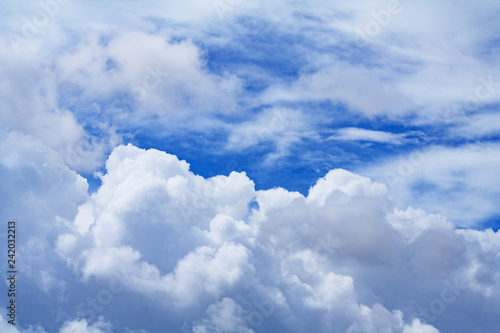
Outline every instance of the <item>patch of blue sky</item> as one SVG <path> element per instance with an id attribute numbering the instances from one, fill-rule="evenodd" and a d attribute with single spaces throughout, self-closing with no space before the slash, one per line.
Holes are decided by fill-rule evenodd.
<path id="1" fill-rule="evenodd" d="M 78 173 L 87 180 L 88 186 L 88 193 L 91 194 L 96 192 L 102 184 L 102 182 L 100 178 L 96 176 L 95 172 L 91 173 L 86 173 L 80 172 L 82 173 Z M 103 172 L 104 170 L 100 171 Z"/>
<path id="2" fill-rule="evenodd" d="M 143 149 L 153 148 L 162 150 L 175 155 L 182 160 L 186 160 L 190 165 L 191 171 L 206 178 L 218 175 L 227 175 L 234 171 L 240 172 L 245 171 L 247 174 L 256 184 L 256 189 L 266 189 L 279 186 L 283 187 L 289 184 L 294 184 L 293 180 L 299 181 L 303 181 L 302 175 L 294 173 L 292 169 L 288 171 L 282 169 L 279 165 L 287 161 L 279 162 L 265 168 L 264 163 L 266 156 L 274 151 L 272 143 L 267 143 L 240 151 L 224 151 L 223 147 L 226 141 L 222 138 L 218 138 L 216 133 L 203 137 L 198 136 L 194 133 L 187 133 L 181 136 L 169 136 L 161 138 L 156 138 L 145 133 L 135 133 L 132 143 Z"/>
<path id="3" fill-rule="evenodd" d="M 494 215 L 484 220 L 479 222 L 478 224 L 474 229 L 482 231 L 482 230 L 491 229 L 495 232 L 497 232 L 500 228 L 500 215 Z"/>

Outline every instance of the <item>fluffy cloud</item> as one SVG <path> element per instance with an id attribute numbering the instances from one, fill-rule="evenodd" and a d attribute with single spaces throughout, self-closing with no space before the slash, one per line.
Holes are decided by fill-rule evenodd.
<path id="1" fill-rule="evenodd" d="M 233 332 L 252 333 L 254 332 L 245 321 L 245 311 L 230 298 L 223 298 L 220 302 L 210 305 L 206 312 L 206 319 L 204 319 L 198 323 L 193 327 L 193 333 L 216 333 Z"/>
<path id="2" fill-rule="evenodd" d="M 86 200 L 88 185 L 86 180 L 64 164 L 62 157 L 55 151 L 46 146 L 38 140 L 18 132 L 13 131 L 8 133 L 0 133 L 0 173 L 4 183 L 1 188 L 2 206 L 5 211 L 9 211 L 12 215 L 8 217 L 25 222 L 29 227 L 24 231 L 26 239 L 30 237 L 38 237 L 43 239 L 55 224 L 57 216 L 60 221 L 67 220 L 73 220 L 79 206 Z"/>
<path id="3" fill-rule="evenodd" d="M 498 259 L 488 258 L 487 253 L 497 250 L 497 233 L 490 231 L 455 230 L 454 226 L 441 216 L 425 214 L 424 210 L 409 208 L 405 211 L 395 209 L 386 186 L 341 169 L 331 171 L 311 188 L 307 197 L 281 188 L 255 191 L 252 183 L 243 172 L 205 179 L 192 173 L 187 163 L 157 150 L 142 150 L 130 145 L 117 147 L 109 158 L 102 185 L 86 205 L 92 205 L 93 222 L 87 231 L 59 235 L 57 250 L 87 280 L 118 277 L 127 290 L 162 304 L 158 311 L 183 311 L 187 316 L 184 325 L 194 332 L 273 331 L 278 328 L 297 333 L 309 327 L 319 332 L 439 332 L 465 327 L 472 332 L 478 323 L 462 318 L 451 322 L 444 319 L 464 307 L 480 307 L 481 299 L 495 305 L 493 296 L 499 293 L 495 268 Z M 487 318 L 484 328 L 495 323 L 494 310 L 489 310 L 492 316 Z"/>
<path id="4" fill-rule="evenodd" d="M 79 209 L 74 208 L 60 218 L 75 220 L 74 225 L 58 229 L 55 250 L 84 281 L 118 279 L 127 292 L 161 303 L 156 311 L 181 311 L 188 314 L 183 325 L 194 332 L 219 332 L 267 330 L 279 327 L 293 332 L 312 327 L 317 331 L 377 332 L 383 330 L 394 332 L 434 332 L 462 327 L 474 332 L 477 322 L 465 318 L 450 322 L 445 319 L 463 308 L 487 313 L 484 327 L 494 324 L 499 275 L 495 268 L 498 263 L 498 233 L 491 231 L 458 230 L 442 216 L 425 214 L 424 210 L 409 208 L 404 211 L 395 209 L 386 186 L 340 169 L 331 171 L 311 188 L 307 197 L 280 188 L 258 191 L 243 172 L 205 179 L 192 173 L 187 163 L 157 150 L 142 150 L 130 145 L 117 147 L 108 160 L 102 186 L 88 199 L 82 194 Z M 56 260 L 42 256 L 24 259 L 30 261 L 31 279 L 40 262 L 39 289 L 47 291 L 62 287 L 54 270 L 61 270 Z M 61 332 L 111 332 L 111 327 L 87 318 L 69 322 L 61 326 Z M 46 253 L 50 244 L 32 239 L 25 245 L 27 253 Z M 19 168 L 20 164 L 13 154 L 4 154 L 3 168 Z M 97 299 L 106 303 L 105 292 L 99 292 Z M 49 227 L 39 224 L 37 234 Z M 32 154 L 31 161 L 41 162 Z"/>
<path id="5" fill-rule="evenodd" d="M 111 332 L 111 328 L 110 324 L 101 319 L 97 322 L 91 325 L 84 319 L 76 320 L 68 322 L 63 325 L 59 331 L 59 333 L 100 333 Z"/>
<path id="6" fill-rule="evenodd" d="M 172 41 L 170 36 L 162 34 L 156 36 L 139 32 L 124 32 L 108 37 L 97 33 L 87 36 L 72 50 L 61 56 L 56 63 L 61 84 L 72 84 L 77 89 L 85 91 L 86 97 L 91 100 L 101 99 L 110 96 L 127 95 L 139 113 L 176 116 L 182 116 L 185 111 L 190 114 L 210 112 L 228 113 L 237 107 L 232 97 L 239 88 L 238 78 L 230 75 L 218 76 L 207 71 L 203 52 L 190 40 L 178 42 Z"/>
<path id="7" fill-rule="evenodd" d="M 0 90 L 2 112 L 0 115 L 1 131 L 18 131 L 30 136 L 59 153 L 63 158 L 65 164 L 78 171 L 88 172 L 96 169 L 104 162 L 105 156 L 120 140 L 113 126 L 104 121 L 96 123 L 89 120 L 82 120 L 74 111 L 61 105 L 61 88 L 57 75 L 53 70 L 54 60 L 50 51 L 58 47 L 51 44 L 47 47 L 30 39 L 25 40 L 30 43 L 28 48 L 16 55 L 2 38 L 2 50 L 0 57 L 4 65 L 1 69 Z M 88 127 L 93 127 L 94 134 L 87 132 Z"/>
<path id="8" fill-rule="evenodd" d="M 6 221 L 13 220 L 17 222 L 16 253 L 17 269 L 22 277 L 17 280 L 18 285 L 17 302 L 29 308 L 32 301 L 37 302 L 37 307 L 48 307 L 47 303 L 56 303 L 65 297 L 67 288 L 64 266 L 53 252 L 52 239 L 68 227 L 69 221 L 73 221 L 80 205 L 86 202 L 88 185 L 86 180 L 65 165 L 61 155 L 34 138 L 18 132 L 0 133 L 0 175 L 2 182 L 0 189 L 2 218 Z M 1 263 L 2 271 L 7 271 L 7 260 Z M 40 295 L 41 299 L 31 298 L 36 294 Z M 2 300 L 7 301 L 7 292 Z"/>

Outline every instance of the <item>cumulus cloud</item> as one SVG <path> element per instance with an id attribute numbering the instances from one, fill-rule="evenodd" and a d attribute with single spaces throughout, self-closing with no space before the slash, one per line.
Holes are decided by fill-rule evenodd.
<path id="1" fill-rule="evenodd" d="M 53 226 L 57 216 L 62 219 L 73 220 L 78 208 L 87 197 L 88 184 L 86 180 L 66 165 L 60 154 L 46 146 L 38 140 L 16 131 L 0 133 L 0 171 L 3 182 L 1 189 L 2 206 L 12 212 L 10 217 L 28 222 L 30 226 L 26 231 L 25 236 L 30 237 L 44 237 Z M 22 198 L 27 200 L 18 200 Z"/>
<path id="2" fill-rule="evenodd" d="M 88 182 L 65 164 L 60 154 L 34 138 L 15 131 L 0 134 L 0 176 L 2 180 L 0 210 L 5 221 L 12 220 L 17 222 L 16 252 L 17 270 L 22 273 L 22 285 L 18 276 L 18 285 L 17 302 L 28 307 L 33 295 L 41 295 L 42 301 L 38 300 L 38 307 L 62 300 L 66 296 L 67 287 L 64 267 L 53 252 L 52 237 L 68 227 L 74 219 L 79 207 L 87 198 Z M 2 271 L 7 272 L 7 261 L 1 263 Z M 29 325 L 28 320 L 22 325 Z M 11 332 L 6 328 L 5 332 Z M 7 301 L 6 297 L 1 299 Z"/>
<path id="3" fill-rule="evenodd" d="M 498 292 L 493 259 L 487 259 L 487 253 L 496 249 L 497 232 L 458 230 L 443 217 L 412 208 L 402 211 L 395 208 L 386 186 L 341 169 L 331 171 L 311 188 L 307 197 L 281 188 L 255 191 L 253 183 L 243 172 L 205 179 L 192 173 L 187 163 L 157 150 L 142 150 L 130 145 L 117 147 L 109 158 L 102 186 L 90 199 L 94 221 L 86 233 L 75 232 L 59 236 L 56 249 L 86 280 L 119 277 L 128 291 L 163 304 L 157 311 L 180 311 L 189 314 L 183 325 L 194 332 L 273 331 L 278 328 L 292 332 L 302 332 L 307 326 L 319 332 L 436 332 L 464 327 L 473 332 L 477 324 L 464 318 L 451 322 L 443 319 L 464 307 L 482 307 L 478 302 L 486 296 L 492 303 Z M 494 316 L 488 319 L 485 327 L 495 322 Z M 456 294 L 449 294 L 448 286 L 453 289 Z"/>
<path id="4" fill-rule="evenodd" d="M 193 327 L 193 333 L 216 333 L 233 332 L 252 333 L 254 332 L 245 321 L 245 316 L 248 316 L 243 309 L 230 298 L 223 298 L 220 302 L 210 305 L 205 313 L 207 318 L 202 320 Z"/>
<path id="5" fill-rule="evenodd" d="M 105 321 L 101 318 L 98 322 L 90 325 L 85 319 L 69 321 L 64 324 L 59 331 L 59 333 L 100 333 L 111 332 L 111 325 Z"/>

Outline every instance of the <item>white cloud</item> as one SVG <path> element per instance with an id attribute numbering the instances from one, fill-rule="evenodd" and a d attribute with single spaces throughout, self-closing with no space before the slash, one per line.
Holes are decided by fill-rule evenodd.
<path id="1" fill-rule="evenodd" d="M 102 186 L 91 198 L 95 222 L 86 236 L 74 231 L 73 236 L 61 235 L 57 243 L 59 253 L 83 273 L 87 281 L 119 275 L 127 290 L 153 300 L 163 300 L 172 311 L 182 310 L 198 320 L 187 321 L 194 332 L 230 332 L 232 328 L 251 331 L 259 327 L 266 329 L 268 323 L 295 333 L 308 325 L 316 331 L 346 331 L 437 332 L 433 325 L 445 331 L 462 326 L 470 328 L 478 323 L 463 318 L 455 322 L 443 321 L 432 307 L 449 281 L 460 281 L 460 295 L 450 303 L 443 303 L 447 313 L 454 313 L 461 307 L 482 307 L 468 296 L 492 298 L 500 292 L 496 283 L 498 276 L 494 268 L 498 259 L 487 259 L 486 254 L 498 250 L 497 233 L 455 229 L 452 223 L 440 216 L 426 214 L 423 210 L 408 208 L 404 211 L 395 209 L 386 186 L 340 169 L 331 171 L 311 188 L 307 197 L 282 189 L 255 191 L 252 182 L 243 174 L 205 179 L 190 172 L 187 164 L 170 155 L 154 150 L 141 150 L 130 145 L 117 147 L 108 160 Z M 254 197 L 259 206 L 250 210 L 248 206 Z M 183 208 L 191 213 L 182 215 Z M 194 203 L 206 202 L 207 206 Z"/>
<path id="2" fill-rule="evenodd" d="M 456 225 L 467 226 L 473 226 L 500 213 L 497 207 L 498 187 L 498 167 L 500 160 L 495 156 L 499 156 L 500 152 L 494 143 L 475 143 L 452 148 L 440 146 L 432 146 L 426 149 L 397 157 L 365 168 L 363 172 L 375 179 L 385 183 L 390 187 L 395 199 L 400 207 L 404 209 L 411 203 L 413 206 L 420 207 L 427 211 L 445 216 Z"/>
<path id="3" fill-rule="evenodd" d="M 67 321 L 63 324 L 59 330 L 59 333 L 112 333 L 111 327 L 110 323 L 106 321 L 101 317 L 96 323 L 90 324 L 84 319 L 77 320 Z M 19 327 L 19 323 L 20 322 L 16 321 L 16 325 L 12 325 L 5 322 L 3 316 L 0 319 L 0 329 L 5 333 L 47 333 L 42 327 L 38 326 L 34 327 L 30 325 L 30 326 L 25 329 L 18 330 L 17 327 Z"/>
<path id="4" fill-rule="evenodd" d="M 391 214 L 387 215 L 388 222 L 396 229 L 400 232 L 402 236 L 406 238 L 408 242 L 412 242 L 422 234 L 425 230 L 434 229 L 451 231 L 455 226 L 444 217 L 439 215 L 427 214 L 423 209 L 415 209 L 411 207 L 408 207 L 405 212 L 397 209 Z"/>
<path id="5" fill-rule="evenodd" d="M 86 200 L 88 185 L 86 180 L 64 164 L 60 154 L 46 146 L 38 140 L 18 132 L 13 131 L 8 133 L 0 133 L 0 174 L 3 181 L 0 193 L 3 210 L 13 215 L 9 218 L 15 218 L 21 221 L 28 221 L 30 227 L 26 229 L 25 234 L 26 240 L 32 237 L 44 237 L 55 225 L 57 216 L 72 221 L 81 203 Z"/>
<path id="6" fill-rule="evenodd" d="M 387 189 L 385 185 L 378 183 L 372 183 L 369 178 L 357 176 L 343 169 L 335 169 L 327 173 L 324 178 L 319 179 L 315 185 L 310 190 L 307 198 L 308 202 L 320 206 L 324 206 L 327 199 L 338 196 L 342 197 L 347 195 L 349 197 L 366 195 L 375 197 L 380 196 L 386 196 L 387 192 Z"/>
<path id="7" fill-rule="evenodd" d="M 457 122 L 456 127 L 451 128 L 449 131 L 452 136 L 457 137 L 469 139 L 480 139 L 485 137 L 498 135 L 500 132 L 500 115 L 497 113 L 485 113 L 483 114 L 475 114 L 469 117 L 461 117 Z"/>
<path id="8" fill-rule="evenodd" d="M 78 171 L 88 172 L 96 169 L 104 162 L 105 156 L 120 140 L 115 128 L 104 121 L 94 124 L 90 121 L 84 123 L 78 120 L 78 115 L 60 106 L 61 90 L 57 77 L 53 70 L 54 63 L 48 48 L 36 44 L 36 49 L 24 52 L 19 56 L 6 51 L 0 54 L 0 58 L 4 65 L 1 70 L 0 91 L 2 112 L 0 116 L 0 130 L 20 132 L 31 137 L 59 153 L 63 158 L 65 164 Z M 84 127 L 90 123 L 105 134 L 98 136 L 89 134 Z"/>
<path id="9" fill-rule="evenodd" d="M 87 232 L 88 231 L 90 226 L 94 223 L 93 212 L 93 207 L 91 203 L 87 201 L 87 203 L 79 206 L 77 215 L 75 219 L 74 223 L 79 233 L 83 234 Z"/>
<path id="10" fill-rule="evenodd" d="M 421 323 L 419 319 L 414 319 L 411 326 L 407 325 L 405 325 L 403 333 L 439 333 L 439 331 L 435 328 L 429 325 Z"/>
<path id="11" fill-rule="evenodd" d="M 59 76 L 60 84 L 72 84 L 85 92 L 85 97 L 90 100 L 112 96 L 118 94 L 129 94 L 136 115 L 124 121 L 148 120 L 148 116 L 152 114 L 174 117 L 208 113 L 233 113 L 237 108 L 234 98 L 240 88 L 239 80 L 233 75 L 218 76 L 207 70 L 204 52 L 190 40 L 176 42 L 169 36 L 164 34 L 152 35 L 135 31 L 130 32 L 119 32 L 110 37 L 106 44 L 102 43 L 103 35 L 96 33 L 85 36 L 75 48 L 60 56 L 57 62 L 57 72 Z M 124 114 L 109 115 L 122 119 Z"/>
<path id="12" fill-rule="evenodd" d="M 84 319 L 79 320 L 75 320 L 67 322 L 63 325 L 59 331 L 59 333 L 100 333 L 111 332 L 111 325 L 105 321 L 101 318 L 99 321 L 91 325 Z"/>
<path id="13" fill-rule="evenodd" d="M 267 156 L 267 162 L 269 163 L 280 157 L 288 155 L 292 146 L 300 142 L 305 138 L 317 138 L 314 128 L 315 120 L 305 116 L 303 112 L 296 110 L 280 108 L 272 108 L 263 111 L 252 120 L 248 120 L 236 125 L 228 126 L 229 131 L 229 135 L 226 147 L 231 151 L 235 151 L 265 144 L 270 142 L 275 146 L 272 153 Z"/>
<path id="14" fill-rule="evenodd" d="M 220 302 L 210 305 L 207 309 L 206 314 L 207 318 L 201 321 L 194 326 L 192 330 L 193 333 L 228 333 L 233 332 L 250 333 L 254 332 L 245 321 L 245 316 L 249 316 L 243 309 L 230 298 L 223 298 Z"/>
<path id="15" fill-rule="evenodd" d="M 488 1 L 482 3 L 481 8 L 471 7 L 467 2 L 445 3 L 411 2 L 402 0 L 389 2 L 377 1 L 363 1 L 352 3 L 309 4 L 300 7 L 301 14 L 312 19 L 300 19 L 293 15 L 293 5 L 289 13 L 282 8 L 280 15 L 267 14 L 266 18 L 281 28 L 286 27 L 308 41 L 314 41 L 315 49 L 299 44 L 307 50 L 307 64 L 300 73 L 300 77 L 292 83 L 279 82 L 267 89 L 261 97 L 265 104 L 280 101 L 296 102 L 328 100 L 347 105 L 349 109 L 370 117 L 385 115 L 396 119 L 400 117 L 415 124 L 428 124 L 437 120 L 460 121 L 450 114 L 481 110 L 483 106 L 499 102 L 500 95 L 498 59 L 491 56 L 490 48 L 496 38 L 494 33 L 499 25 L 494 18 L 498 9 L 495 3 Z M 397 14 L 390 14 L 391 3 L 396 3 L 400 9 Z M 313 18 L 322 23 L 315 25 Z M 410 119 L 404 117 L 408 115 L 415 115 Z"/>
<path id="16" fill-rule="evenodd" d="M 352 306 L 356 306 L 356 296 L 352 277 L 337 275 L 331 272 L 324 276 L 322 281 L 312 290 L 312 294 L 304 299 L 304 305 L 309 308 L 316 309 L 324 309 L 329 310 L 333 307 L 337 307 L 342 303 L 342 307 L 348 308 Z M 353 300 L 355 304 L 352 304 Z"/>
<path id="17" fill-rule="evenodd" d="M 403 211 L 395 209 L 385 185 L 340 169 L 332 170 L 311 188 L 307 197 L 282 189 L 255 191 L 253 183 L 242 173 L 205 179 L 192 173 L 187 163 L 157 150 L 141 150 L 130 145 L 117 147 L 108 160 L 102 187 L 88 199 L 82 196 L 80 213 L 74 208 L 65 218 L 75 220 L 75 228 L 60 229 L 53 245 L 58 254 L 87 282 L 119 276 L 126 291 L 156 302 L 163 300 L 157 311 L 183 311 L 193 332 L 229 332 L 233 329 L 251 332 L 257 328 L 280 327 L 291 332 L 300 332 L 305 324 L 319 331 L 349 331 L 437 332 L 430 324 L 444 331 L 462 326 L 470 328 L 478 323 L 465 317 L 455 322 L 442 321 L 432 308 L 450 281 L 459 281 L 457 296 L 451 303 L 444 303 L 446 313 L 453 313 L 462 307 L 479 310 L 495 305 L 500 277 L 495 268 L 498 263 L 498 234 L 491 231 L 456 230 L 443 216 L 425 214 L 424 210 L 409 208 Z M 50 244 L 33 239 L 25 245 L 25 253 L 39 253 L 39 257 L 24 257 L 31 263 L 40 263 L 23 272 L 28 279 L 38 279 L 49 292 L 60 287 L 56 261 L 43 258 Z M 61 332 L 109 332 L 111 327 L 79 319 L 62 325 Z M 83 209 L 90 220 L 95 220 L 83 234 L 77 230 Z M 4 154 L 3 166 L 12 168 L 20 165 L 14 154 Z M 31 161 L 50 158 L 31 154 Z M 248 208 L 254 197 L 259 207 Z M 485 325 L 496 322 L 492 313 Z M 49 227 L 39 226 L 38 234 Z M 428 313 L 420 312 L 419 307 L 427 308 Z"/>
<path id="18" fill-rule="evenodd" d="M 67 221 L 73 221 L 80 205 L 86 201 L 88 185 L 86 180 L 65 165 L 60 154 L 46 146 L 38 140 L 18 132 L 0 133 L 0 176 L 2 180 L 0 210 L 5 220 L 13 220 L 17 222 L 16 252 L 16 269 L 22 273 L 22 283 L 18 282 L 18 304 L 26 304 L 23 295 L 37 295 L 45 302 L 61 302 L 67 295 L 68 287 L 65 274 L 64 263 L 53 254 L 52 238 L 68 228 Z M 21 305 L 18 309 L 19 318 L 25 316 Z M 7 260 L 1 264 L 3 270 L 7 272 Z M 21 323 L 27 327 L 30 322 L 26 321 Z M 34 327 L 33 332 L 38 332 Z"/>
<path id="19" fill-rule="evenodd" d="M 175 300 L 182 305 L 188 305 L 198 301 L 203 294 L 205 292 L 211 295 L 219 296 L 244 278 L 248 273 L 252 273 L 253 267 L 248 263 L 250 254 L 249 250 L 240 244 L 229 243 L 223 245 L 216 250 L 209 247 L 198 247 L 184 258 L 180 259 L 173 275 L 167 275 L 164 280 L 168 293 L 172 295 Z"/>
<path id="20" fill-rule="evenodd" d="M 406 134 L 396 134 L 388 132 L 370 130 L 358 128 L 348 127 L 350 128 L 342 128 L 336 131 L 336 133 L 328 138 L 328 140 L 334 140 L 357 141 L 367 141 L 383 143 L 398 144 L 402 144 L 405 140 Z"/>
<path id="21" fill-rule="evenodd" d="M 413 105 L 401 93 L 392 89 L 390 82 L 383 82 L 381 70 L 356 67 L 347 63 L 340 62 L 333 65 L 322 68 L 312 73 L 303 73 L 298 80 L 289 86 L 278 85 L 270 88 L 264 93 L 262 98 L 265 103 L 273 103 L 287 101 L 314 101 L 329 100 L 333 103 L 345 103 L 354 111 L 363 113 L 371 117 L 382 114 L 400 114 Z"/>

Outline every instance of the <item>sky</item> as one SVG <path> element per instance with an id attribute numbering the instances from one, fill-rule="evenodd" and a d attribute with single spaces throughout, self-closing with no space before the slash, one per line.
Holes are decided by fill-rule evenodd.
<path id="1" fill-rule="evenodd" d="M 114 1 L 45 0 L 28 2 L 0 2 L 0 202 L 2 257 L 0 262 L 2 278 L 0 331 L 8 333 L 203 333 L 316 332 L 379 333 L 496 332 L 500 324 L 500 112 L 500 2 L 492 0 L 469 1 L 457 0 L 262 1 L 258 0 Z M 16 326 L 8 323 L 7 221 L 16 221 Z"/>

